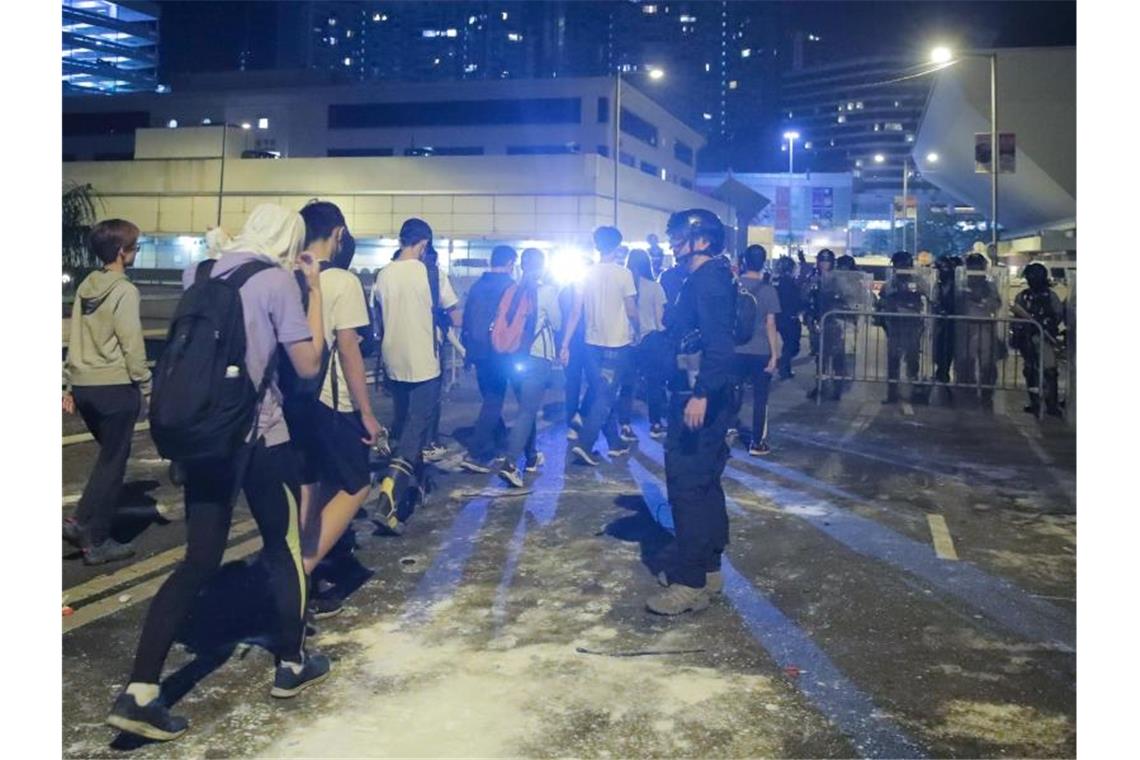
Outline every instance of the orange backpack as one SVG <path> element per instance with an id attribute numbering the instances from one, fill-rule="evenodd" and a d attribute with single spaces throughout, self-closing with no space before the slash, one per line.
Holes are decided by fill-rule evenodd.
<path id="1" fill-rule="evenodd" d="M 532 296 L 516 284 L 512 284 L 503 292 L 491 329 L 491 341 L 493 349 L 500 354 L 511 354 L 524 350 L 528 350 L 534 338 L 535 316 L 535 304 Z"/>

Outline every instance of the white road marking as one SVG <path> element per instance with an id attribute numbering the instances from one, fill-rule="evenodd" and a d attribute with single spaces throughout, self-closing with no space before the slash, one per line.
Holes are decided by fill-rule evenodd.
<path id="1" fill-rule="evenodd" d="M 957 561 L 958 557 L 944 517 L 940 514 L 928 513 L 927 520 L 931 531 L 935 553 L 941 559 Z"/>
<path id="2" fill-rule="evenodd" d="M 89 432 L 75 434 L 64 436 L 62 444 L 64 447 L 85 442 L 94 441 L 94 436 Z M 136 433 L 149 430 L 149 421 L 144 421 L 135 425 L 134 430 Z"/>
<path id="3" fill-rule="evenodd" d="M 915 412 L 913 406 L 908 402 L 902 402 L 901 406 L 903 414 L 907 416 L 914 416 Z"/>

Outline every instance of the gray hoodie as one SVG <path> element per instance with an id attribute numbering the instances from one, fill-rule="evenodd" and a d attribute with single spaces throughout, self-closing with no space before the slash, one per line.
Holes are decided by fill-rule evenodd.
<path id="1" fill-rule="evenodd" d="M 90 386 L 138 384 L 145 395 L 150 393 L 151 373 L 147 366 L 145 348 L 140 318 L 140 293 L 122 272 L 101 271 L 92 272 L 79 287 L 73 307 L 65 377 L 68 386 Z"/>

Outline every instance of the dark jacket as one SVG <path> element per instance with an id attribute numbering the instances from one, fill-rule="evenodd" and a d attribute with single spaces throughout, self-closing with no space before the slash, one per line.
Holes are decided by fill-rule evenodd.
<path id="1" fill-rule="evenodd" d="M 510 274 L 498 272 L 485 272 L 472 286 L 468 293 L 463 315 L 461 339 L 466 351 L 466 360 L 468 365 L 494 356 L 490 338 L 490 331 L 498 310 L 498 306 L 505 291 L 514 281 Z"/>
<path id="2" fill-rule="evenodd" d="M 700 370 L 692 390 L 697 398 L 717 394 L 727 389 L 734 374 L 735 353 L 734 328 L 736 290 L 728 260 L 716 256 L 687 277 L 681 289 L 667 325 L 670 335 L 678 346 L 695 332 L 699 330 Z"/>

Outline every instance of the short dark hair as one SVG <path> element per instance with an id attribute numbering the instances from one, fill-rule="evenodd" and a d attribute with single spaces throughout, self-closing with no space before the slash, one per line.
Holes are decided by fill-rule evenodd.
<path id="1" fill-rule="evenodd" d="M 421 219 L 415 218 L 410 218 L 403 223 L 399 233 L 399 240 L 401 247 L 410 247 L 424 240 L 432 241 L 433 236 L 432 229 L 426 222 Z"/>
<path id="2" fill-rule="evenodd" d="M 105 264 L 113 263 L 118 257 L 120 250 L 127 249 L 135 245 L 140 235 L 140 228 L 134 223 L 118 218 L 100 221 L 89 231 L 86 241 L 87 250 Z"/>
<path id="3" fill-rule="evenodd" d="M 314 200 L 305 205 L 300 211 L 306 227 L 304 244 L 305 248 L 314 242 L 328 239 L 332 234 L 334 229 L 339 226 L 347 228 L 347 222 L 341 210 L 331 202 Z"/>
<path id="4" fill-rule="evenodd" d="M 759 272 L 763 270 L 766 262 L 767 254 L 763 246 L 756 244 L 748 246 L 741 257 L 741 262 L 745 271 L 755 272 Z"/>
<path id="5" fill-rule="evenodd" d="M 493 248 L 491 255 L 491 267 L 496 268 L 509 266 L 513 266 L 518 257 L 517 251 L 512 247 L 508 245 L 498 245 Z"/>
<path id="6" fill-rule="evenodd" d="M 593 240 L 596 248 L 602 255 L 609 255 L 619 247 L 623 239 L 621 232 L 616 227 L 610 226 L 601 226 L 596 229 L 593 235 Z"/>

